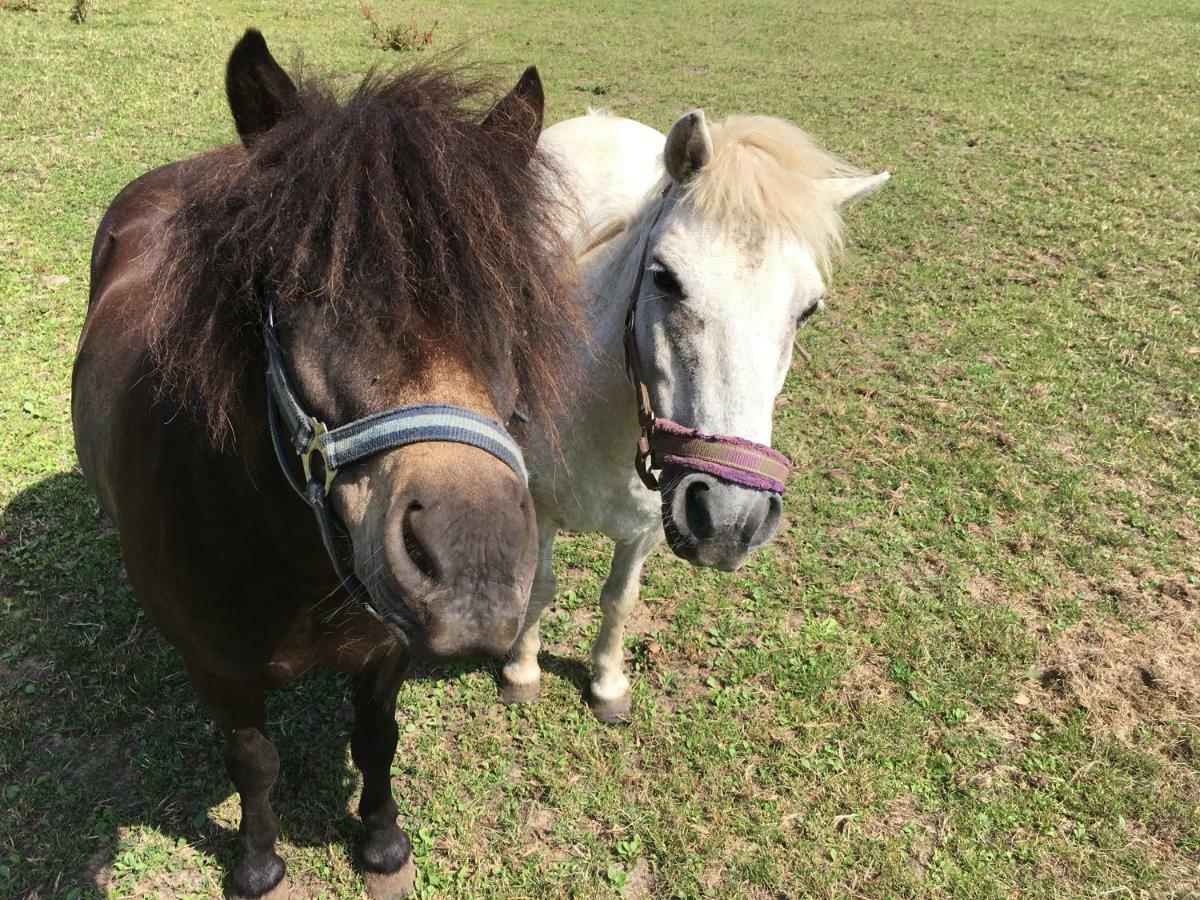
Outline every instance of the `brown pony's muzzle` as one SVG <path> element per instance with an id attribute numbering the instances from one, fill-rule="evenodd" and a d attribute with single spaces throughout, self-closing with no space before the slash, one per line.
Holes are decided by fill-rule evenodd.
<path id="1" fill-rule="evenodd" d="M 480 656 L 499 657 L 509 652 L 524 618 L 536 563 L 536 525 L 531 497 L 523 482 L 504 465 L 473 448 L 446 447 L 437 471 L 421 473 L 393 498 L 384 526 L 384 565 L 371 587 L 381 614 L 402 626 L 417 647 L 440 657 Z M 458 465 L 444 465 L 451 457 Z"/>

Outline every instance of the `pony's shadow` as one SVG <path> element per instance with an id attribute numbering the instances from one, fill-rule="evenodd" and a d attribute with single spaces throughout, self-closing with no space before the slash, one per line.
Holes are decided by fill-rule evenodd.
<path id="1" fill-rule="evenodd" d="M 539 655 L 539 665 L 542 670 L 571 683 L 585 700 L 589 695 L 591 673 L 587 665 L 579 659 L 565 657 L 543 651 Z"/>
<path id="2" fill-rule="evenodd" d="M 450 662 L 438 661 L 422 661 L 415 664 L 406 677 L 408 681 L 421 681 L 430 682 L 448 680 L 465 673 L 486 669 L 492 677 L 498 691 L 501 686 L 501 663 L 493 661 L 466 660 Z M 539 654 L 538 661 L 543 674 L 548 673 L 569 683 L 586 699 L 588 695 L 590 676 L 589 668 L 580 660 L 561 656 L 543 649 Z"/>
<path id="3" fill-rule="evenodd" d="M 126 864 L 121 829 L 148 826 L 179 848 L 179 840 L 215 858 L 228 886 L 228 874 L 235 855 L 236 797 L 221 760 L 219 735 L 195 700 L 178 655 L 145 618 L 125 581 L 116 534 L 100 518 L 90 491 L 76 472 L 47 477 L 15 496 L 0 519 L 0 609 L 0 706 L 10 706 L 0 720 L 4 745 L 19 749 L 0 765 L 10 805 L 2 820 L 20 862 L 0 887 L 5 896 L 58 895 L 75 885 L 86 894 L 103 895 Z M 310 674 L 268 698 L 269 734 L 280 754 L 280 774 L 272 795 L 282 838 L 295 846 L 318 848 L 340 842 L 357 860 L 362 828 L 351 810 L 356 804 L 359 781 L 346 752 L 353 717 L 345 678 L 323 671 Z M 420 667 L 412 676 L 435 681 L 471 665 Z M 586 678 L 562 660 L 550 666 L 575 681 Z"/>

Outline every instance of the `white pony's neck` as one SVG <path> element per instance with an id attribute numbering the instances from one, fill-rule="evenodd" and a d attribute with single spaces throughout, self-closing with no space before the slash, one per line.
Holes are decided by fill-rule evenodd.
<path id="1" fill-rule="evenodd" d="M 646 194 L 639 206 L 632 210 L 612 210 L 580 237 L 578 257 L 587 294 L 586 303 L 593 321 L 599 326 L 595 334 L 604 355 L 618 359 L 623 377 L 624 369 L 624 326 L 630 297 L 637 275 L 643 247 L 663 205 L 672 201 L 664 198 L 661 186 L 657 186 Z"/>
<path id="2" fill-rule="evenodd" d="M 591 223 L 581 218 L 573 239 L 583 253 L 578 259 L 583 296 L 582 305 L 592 340 L 590 350 L 581 354 L 578 378 L 559 425 L 563 440 L 561 457 L 539 441 L 525 447 L 539 514 L 570 530 L 599 530 L 618 538 L 632 538 L 654 528 L 658 517 L 658 497 L 642 489 L 634 491 L 634 453 L 640 432 L 634 390 L 625 372 L 624 327 L 629 297 L 636 278 L 642 245 L 663 201 L 660 190 L 647 191 L 638 201 L 621 208 L 592 209 Z"/>

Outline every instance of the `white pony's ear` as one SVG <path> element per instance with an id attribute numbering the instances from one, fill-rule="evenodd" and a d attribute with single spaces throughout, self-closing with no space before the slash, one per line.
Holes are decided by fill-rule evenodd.
<path id="1" fill-rule="evenodd" d="M 674 181 L 681 184 L 686 182 L 710 160 L 713 149 L 712 137 L 706 122 L 703 110 L 697 109 L 684 114 L 676 121 L 668 133 L 664 149 L 664 164 L 667 172 Z"/>
<path id="2" fill-rule="evenodd" d="M 877 174 L 853 177 L 836 177 L 820 179 L 823 188 L 831 197 L 834 203 L 840 208 L 844 208 L 854 203 L 863 197 L 874 192 L 890 179 L 890 172 L 885 171 Z"/>

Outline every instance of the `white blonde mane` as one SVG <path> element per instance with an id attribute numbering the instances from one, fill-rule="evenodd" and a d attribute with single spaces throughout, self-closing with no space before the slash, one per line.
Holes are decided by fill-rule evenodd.
<path id="1" fill-rule="evenodd" d="M 807 133 L 785 120 L 764 116 L 731 116 L 709 126 L 714 150 L 707 164 L 683 187 L 682 200 L 690 204 L 706 220 L 755 244 L 772 235 L 789 236 L 807 248 L 821 268 L 825 270 L 842 247 L 840 211 L 835 199 L 821 189 L 820 178 L 861 176 L 863 172 L 820 147 Z M 660 184 L 639 207 L 614 211 L 596 220 L 576 248 L 580 258 L 605 246 L 627 232 L 640 238 L 648 224 L 646 220 L 661 189 Z"/>
<path id="2" fill-rule="evenodd" d="M 763 116 L 731 116 L 709 128 L 713 139 L 713 157 L 684 188 L 684 196 L 705 219 L 756 240 L 775 233 L 790 236 L 806 247 L 824 269 L 841 247 L 841 218 L 837 204 L 820 186 L 820 178 L 857 176 L 865 174 L 819 146 L 805 131 L 781 119 Z"/>

